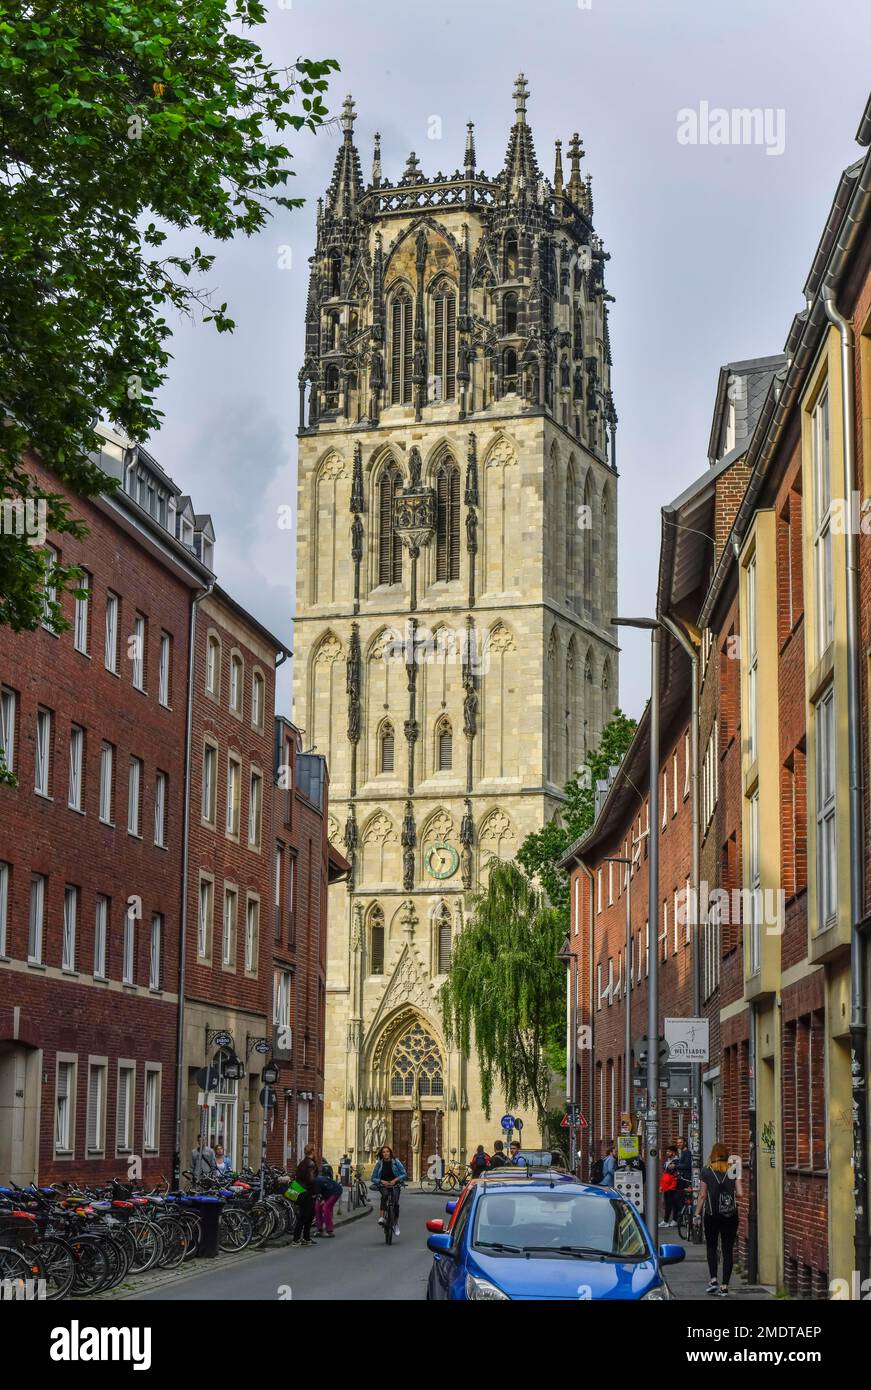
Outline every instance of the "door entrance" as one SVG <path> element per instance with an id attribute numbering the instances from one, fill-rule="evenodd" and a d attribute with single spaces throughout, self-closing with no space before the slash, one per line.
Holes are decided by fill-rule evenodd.
<path id="1" fill-rule="evenodd" d="M 408 1110 L 395 1110 L 392 1115 L 392 1139 L 391 1146 L 396 1156 L 403 1164 L 410 1178 L 413 1176 L 413 1159 L 411 1141 L 411 1122 L 412 1112 Z"/>
<path id="2" fill-rule="evenodd" d="M 40 1087 L 40 1054 L 37 1049 L 14 1043 L 0 1043 L 0 1179 L 26 1185 L 38 1182 L 39 1105 Z"/>
<path id="3" fill-rule="evenodd" d="M 427 1170 L 437 1150 L 438 1117 L 436 1110 L 421 1110 L 420 1115 L 421 1121 L 419 1154 L 415 1155 L 412 1144 L 412 1117 L 414 1112 L 410 1110 L 394 1110 L 392 1114 L 392 1147 L 396 1156 L 404 1165 L 411 1181 L 419 1181 L 427 1175 Z"/>

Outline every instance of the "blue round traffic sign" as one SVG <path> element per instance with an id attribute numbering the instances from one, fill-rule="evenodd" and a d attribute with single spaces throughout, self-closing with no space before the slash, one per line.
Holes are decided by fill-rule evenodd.
<path id="1" fill-rule="evenodd" d="M 508 1113 L 501 1118 L 501 1128 L 506 1131 L 513 1129 L 515 1126 L 515 1120 L 513 1116 Z"/>

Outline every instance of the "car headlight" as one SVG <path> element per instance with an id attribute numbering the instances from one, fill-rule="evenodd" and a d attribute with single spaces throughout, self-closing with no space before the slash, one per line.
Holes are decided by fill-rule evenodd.
<path id="1" fill-rule="evenodd" d="M 484 1301 L 510 1301 L 507 1295 L 490 1282 L 469 1274 L 466 1280 L 465 1290 L 467 1300 Z"/>
<path id="2" fill-rule="evenodd" d="M 671 1300 L 673 1296 L 667 1284 L 663 1282 L 643 1295 L 640 1301 L 646 1301 L 650 1300 L 657 1301 Z"/>

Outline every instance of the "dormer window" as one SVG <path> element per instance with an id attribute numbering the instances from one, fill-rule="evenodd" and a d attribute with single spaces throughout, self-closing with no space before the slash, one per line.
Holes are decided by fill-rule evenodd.
<path id="1" fill-rule="evenodd" d="M 180 539 L 182 543 L 189 548 L 193 548 L 194 544 L 194 530 L 193 523 L 183 516 L 180 520 Z"/>

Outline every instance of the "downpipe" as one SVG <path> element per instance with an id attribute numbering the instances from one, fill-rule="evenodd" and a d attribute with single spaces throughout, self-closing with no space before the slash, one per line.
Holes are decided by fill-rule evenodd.
<path id="1" fill-rule="evenodd" d="M 861 700 L 859 662 L 859 622 L 857 538 L 851 523 L 846 528 L 846 600 L 849 787 L 850 883 L 851 932 L 850 953 L 851 1010 L 850 1024 L 854 1217 L 854 1250 L 860 1285 L 869 1277 L 868 1178 L 867 1133 L 867 1072 L 866 953 L 861 928 L 863 917 L 863 800 L 861 743 Z M 820 292 L 828 320 L 839 330 L 841 355 L 841 395 L 844 467 L 844 495 L 850 516 L 855 470 L 853 373 L 854 339 L 853 328 L 837 308 L 834 288 L 827 283 Z"/>

